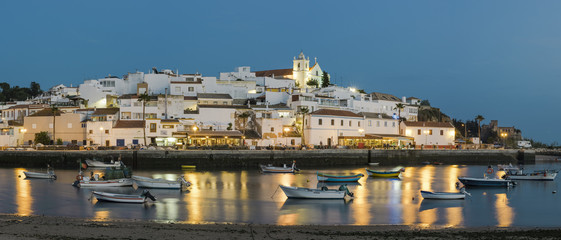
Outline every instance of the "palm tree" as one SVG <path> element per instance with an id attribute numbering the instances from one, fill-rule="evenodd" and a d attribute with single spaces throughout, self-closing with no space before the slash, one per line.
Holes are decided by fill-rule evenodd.
<path id="1" fill-rule="evenodd" d="M 146 123 L 145 112 L 145 108 L 146 102 L 150 101 L 150 96 L 149 96 L 146 91 L 145 93 L 139 95 L 138 98 L 137 102 L 138 101 L 142 103 L 142 107 L 143 113 L 142 111 L 143 126 L 144 144 L 145 145 L 147 145 L 146 134 Z"/>
<path id="2" fill-rule="evenodd" d="M 400 113 L 401 115 L 401 110 L 405 108 L 405 105 L 402 103 L 396 103 L 396 105 L 394 109 L 394 110 L 398 110 L 398 117 L 399 123 L 398 130 L 398 134 L 401 135 L 401 124 L 402 120 L 401 117 Z"/>
<path id="3" fill-rule="evenodd" d="M 485 118 L 481 115 L 477 115 L 475 119 L 477 122 L 478 120 L 478 128 L 479 144 L 479 148 L 481 148 L 481 120 L 482 122 Z"/>
<path id="4" fill-rule="evenodd" d="M 245 137 L 245 133 L 247 120 L 251 115 L 252 114 L 248 111 L 247 111 L 240 113 L 235 116 L 241 119 L 242 119 L 243 127 L 243 134 Z"/>
<path id="5" fill-rule="evenodd" d="M 302 116 L 302 123 L 301 132 L 302 136 L 301 145 L 304 145 L 305 141 L 304 135 L 305 121 L 305 115 L 310 112 L 308 107 L 300 106 L 299 108 L 299 112 Z"/>
<path id="6" fill-rule="evenodd" d="M 56 129 L 56 114 L 59 112 L 59 108 L 57 107 L 53 104 L 52 106 L 51 104 L 51 109 L 53 116 L 53 144 L 56 144 L 56 135 L 55 137 Z"/>
<path id="7" fill-rule="evenodd" d="M 88 107 L 89 99 L 84 99 L 83 98 L 82 103 L 87 110 Z"/>

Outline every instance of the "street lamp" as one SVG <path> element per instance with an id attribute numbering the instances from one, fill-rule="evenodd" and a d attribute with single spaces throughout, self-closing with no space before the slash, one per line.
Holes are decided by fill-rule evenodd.
<path id="1" fill-rule="evenodd" d="M 506 138 L 508 137 L 508 133 L 504 132 L 503 131 L 500 135 L 503 139 L 503 143 L 505 150 L 506 148 Z"/>
<path id="2" fill-rule="evenodd" d="M 104 128 L 102 127 L 98 128 L 100 129 L 100 146 L 102 146 L 102 144 L 103 140 L 102 142 L 103 132 Z"/>

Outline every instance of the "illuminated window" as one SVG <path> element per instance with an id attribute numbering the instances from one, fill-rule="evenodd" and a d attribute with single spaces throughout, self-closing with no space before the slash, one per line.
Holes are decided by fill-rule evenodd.
<path id="1" fill-rule="evenodd" d="M 150 132 L 156 132 L 156 123 L 150 123 Z"/>

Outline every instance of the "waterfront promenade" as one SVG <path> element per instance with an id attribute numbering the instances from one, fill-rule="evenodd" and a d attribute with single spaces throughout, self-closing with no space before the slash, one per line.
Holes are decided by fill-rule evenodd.
<path id="1" fill-rule="evenodd" d="M 0 167 L 45 167 L 47 163 L 56 168 L 74 168 L 78 166 L 78 162 L 85 159 L 116 160 L 120 157 L 126 165 L 138 169 L 176 169 L 184 165 L 196 165 L 198 169 L 214 169 L 229 168 L 240 169 L 255 168 L 260 164 L 288 164 L 296 159 L 298 167 L 318 167 L 366 165 L 371 162 L 377 162 L 383 165 L 419 165 L 425 162 L 438 162 L 446 164 L 463 164 L 468 165 L 475 164 L 479 165 L 503 163 L 514 163 L 531 164 L 535 163 L 535 152 L 531 150 L 405 150 L 372 150 L 323 149 L 319 150 L 180 150 L 106 150 L 74 151 L 70 150 L 64 151 L 57 150 L 17 151 L 0 151 Z"/>

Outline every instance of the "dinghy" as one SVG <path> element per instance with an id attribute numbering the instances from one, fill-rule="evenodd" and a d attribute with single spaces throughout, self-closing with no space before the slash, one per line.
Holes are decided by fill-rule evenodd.
<path id="1" fill-rule="evenodd" d="M 174 181 L 170 180 L 160 179 L 162 178 L 155 179 L 147 177 L 137 176 L 131 176 L 134 180 L 138 187 L 145 188 L 149 188 L 170 189 L 181 189 L 183 186 L 188 187 L 192 184 L 191 183 L 185 180 L 183 176 Z"/>
<path id="2" fill-rule="evenodd" d="M 132 187 L 133 183 L 133 180 L 129 178 L 125 178 L 108 180 L 99 180 L 91 179 L 88 177 L 83 177 L 83 179 L 79 180 L 76 181 L 73 185 L 80 188 L 85 187 L 85 188 L 92 187 Z"/>
<path id="3" fill-rule="evenodd" d="M 505 168 L 505 174 L 502 178 L 509 180 L 527 180 L 548 181 L 553 181 L 557 175 L 558 171 L 552 170 L 541 170 L 535 171 L 531 173 L 524 173 L 522 169 L 514 168 Z"/>
<path id="4" fill-rule="evenodd" d="M 270 165 L 260 165 L 261 171 L 264 173 L 294 173 L 300 170 L 295 166 L 295 162 L 294 160 L 291 167 L 287 167 L 286 164 L 282 167 L 276 167 L 269 164 Z"/>
<path id="5" fill-rule="evenodd" d="M 502 179 L 494 178 L 480 178 L 462 177 L 458 177 L 459 181 L 466 186 L 477 187 L 511 187 L 515 185 L 515 184 L 516 183 L 511 180 Z"/>
<path id="6" fill-rule="evenodd" d="M 421 190 L 421 194 L 424 199 L 437 199 L 441 200 L 460 199 L 465 199 L 465 195 L 471 195 L 465 191 L 463 187 L 459 192 L 437 192 L 425 191 Z"/>
<path id="7" fill-rule="evenodd" d="M 357 181 L 365 175 L 361 173 L 358 174 L 344 175 L 333 175 L 321 173 L 317 172 L 317 177 L 318 181 L 329 182 L 355 182 Z"/>
<path id="8" fill-rule="evenodd" d="M 374 177 L 378 177 L 391 178 L 399 177 L 401 173 L 405 171 L 404 167 L 396 171 L 376 171 L 366 168 L 366 173 L 367 171 L 368 176 Z"/>
<path id="9" fill-rule="evenodd" d="M 344 199 L 348 195 L 352 198 L 354 194 L 349 191 L 346 185 L 341 185 L 338 190 L 332 189 L 328 189 L 327 187 L 323 187 L 320 189 L 307 188 L 286 186 L 280 185 L 280 187 L 288 198 L 292 198 L 315 199 Z"/>
<path id="10" fill-rule="evenodd" d="M 120 194 L 110 193 L 104 192 L 92 191 L 92 195 L 95 196 L 98 201 L 105 201 L 121 203 L 145 203 L 149 197 L 152 201 L 156 201 L 156 199 L 149 191 L 145 190 L 142 194 L 138 195 L 132 195 Z"/>
<path id="11" fill-rule="evenodd" d="M 88 167 L 100 168 L 113 167 L 119 168 L 120 167 L 125 165 L 120 160 L 116 161 L 112 160 L 109 162 L 108 163 L 95 160 L 87 159 L 85 160 Z"/>
<path id="12" fill-rule="evenodd" d="M 52 179 L 56 180 L 57 178 L 57 176 L 55 174 L 53 169 L 49 168 L 48 168 L 46 173 L 32 172 L 23 172 L 27 179 L 28 178 L 32 178 L 47 179 Z"/>
<path id="13" fill-rule="evenodd" d="M 377 166 L 380 164 L 376 162 L 370 162 L 372 163 L 367 163 L 371 166 Z"/>

